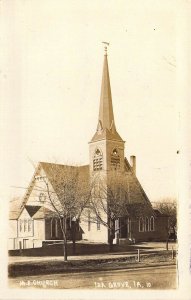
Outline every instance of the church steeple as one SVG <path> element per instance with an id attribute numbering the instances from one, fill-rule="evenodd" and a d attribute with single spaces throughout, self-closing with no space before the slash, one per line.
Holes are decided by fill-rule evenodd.
<path id="1" fill-rule="evenodd" d="M 95 172 L 101 172 L 107 176 L 109 176 L 109 172 L 114 170 L 124 171 L 124 142 L 116 130 L 113 110 L 111 90 L 109 74 L 108 62 L 107 55 L 107 51 L 105 51 L 103 69 L 101 89 L 100 102 L 98 121 L 97 130 L 89 144 L 90 162 L 90 171 L 94 177 Z"/>
<path id="2" fill-rule="evenodd" d="M 106 129 L 106 127 L 109 131 L 113 125 L 115 128 L 114 119 L 113 108 L 112 103 L 112 99 L 110 83 L 109 70 L 108 68 L 107 51 L 104 56 L 104 60 L 102 77 L 101 94 L 100 98 L 99 117 L 99 121 L 98 121 L 102 127 L 102 129 Z"/>
<path id="3" fill-rule="evenodd" d="M 105 48 L 105 53 L 104 57 L 103 70 L 102 76 L 101 93 L 100 98 L 99 115 L 97 129 L 96 133 L 92 139 L 92 141 L 109 138 L 110 139 L 118 140 L 122 140 L 116 130 L 113 111 L 112 98 L 110 82 L 108 63 L 107 54 L 107 48 Z"/>

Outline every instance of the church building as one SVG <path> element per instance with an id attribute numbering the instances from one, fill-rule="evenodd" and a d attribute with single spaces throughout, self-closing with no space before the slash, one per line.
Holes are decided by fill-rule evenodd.
<path id="1" fill-rule="evenodd" d="M 142 241 L 162 241 L 166 240 L 167 233 L 168 217 L 153 208 L 136 175 L 136 157 L 131 155 L 130 163 L 125 156 L 125 143 L 117 131 L 115 123 L 114 116 L 108 64 L 107 49 L 105 49 L 102 78 L 98 122 L 96 131 L 89 143 L 89 165 L 81 166 L 70 166 L 45 162 L 39 162 L 28 188 L 24 196 L 21 208 L 19 214 L 11 220 L 12 224 L 16 224 L 15 228 L 10 240 L 10 249 L 18 249 L 22 244 L 22 248 L 28 248 L 41 247 L 44 241 L 57 241 L 62 240 L 61 230 L 59 224 L 55 211 L 52 206 L 47 204 L 46 194 L 41 187 L 45 178 L 48 181 L 52 191 L 59 197 L 57 187 L 52 179 L 51 174 L 53 170 L 61 177 L 71 170 L 71 168 L 76 169 L 80 174 L 84 174 L 89 182 L 98 174 L 107 183 L 114 171 L 124 177 L 127 185 L 127 195 L 128 199 L 127 214 L 121 218 L 115 219 L 113 242 L 122 244 L 129 243 L 134 243 Z M 90 241 L 108 243 L 108 227 L 101 222 L 91 222 L 91 219 L 87 220 L 80 218 L 78 226 L 79 226 L 78 239 L 84 239 Z M 68 224 L 68 234 L 67 238 L 71 240 L 70 228 L 70 224 Z"/>

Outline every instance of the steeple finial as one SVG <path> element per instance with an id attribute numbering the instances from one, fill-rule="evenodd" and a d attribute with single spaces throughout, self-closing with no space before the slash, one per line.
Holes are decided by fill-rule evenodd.
<path id="1" fill-rule="evenodd" d="M 104 48 L 105 54 L 107 57 L 107 48 L 109 45 L 109 43 L 107 42 L 103 42 L 105 41 L 101 42 L 106 45 Z"/>

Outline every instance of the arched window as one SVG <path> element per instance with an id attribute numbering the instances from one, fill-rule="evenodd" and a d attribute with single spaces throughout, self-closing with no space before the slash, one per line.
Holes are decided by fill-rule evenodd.
<path id="1" fill-rule="evenodd" d="M 114 148 L 111 154 L 111 164 L 112 168 L 117 169 L 120 167 L 120 157 L 118 153 L 118 151 L 115 147 L 115 150 Z"/>
<path id="2" fill-rule="evenodd" d="M 56 238 L 58 235 L 58 234 L 57 230 L 58 232 L 57 227 L 57 219 L 53 218 L 52 220 L 51 218 L 51 236 L 52 238 Z"/>
<path id="3" fill-rule="evenodd" d="M 145 231 L 149 231 L 149 220 L 147 216 L 145 219 Z"/>
<path id="4" fill-rule="evenodd" d="M 94 155 L 93 162 L 93 170 L 95 171 L 102 170 L 103 168 L 103 156 L 100 150 L 97 148 Z"/>
<path id="5" fill-rule="evenodd" d="M 150 230 L 152 231 L 156 230 L 154 228 L 154 218 L 155 217 L 151 216 L 150 221 Z"/>
<path id="6" fill-rule="evenodd" d="M 144 221 L 142 217 L 140 217 L 139 220 L 139 232 L 143 232 L 144 230 Z"/>

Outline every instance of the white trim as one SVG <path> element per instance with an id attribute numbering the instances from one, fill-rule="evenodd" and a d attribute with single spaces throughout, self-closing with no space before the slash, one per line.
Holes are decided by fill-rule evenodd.
<path id="1" fill-rule="evenodd" d="M 151 231 L 150 230 L 150 221 L 148 217 L 145 217 L 145 232 Z M 148 223 L 147 224 L 147 222 L 148 222 Z M 148 226 L 147 227 L 147 225 L 148 225 Z"/>
<path id="2" fill-rule="evenodd" d="M 128 236 L 126 237 L 131 238 L 131 219 L 129 216 L 127 219 L 127 234 Z"/>

